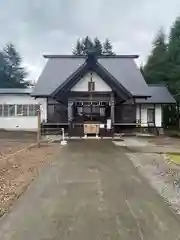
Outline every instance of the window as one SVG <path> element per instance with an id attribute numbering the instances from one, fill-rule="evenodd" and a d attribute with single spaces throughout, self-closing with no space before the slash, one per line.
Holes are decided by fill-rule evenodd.
<path id="1" fill-rule="evenodd" d="M 0 104 L 0 117 L 4 117 L 21 116 L 37 116 L 37 110 L 39 109 L 39 105 L 35 104 L 30 105 L 26 104 L 22 105 L 24 104 L 17 105 L 9 104 L 3 104 L 5 105 Z"/>
<path id="2" fill-rule="evenodd" d="M 22 107 L 23 111 L 23 116 L 28 116 L 28 105 L 23 105 L 23 109 Z"/>
<path id="3" fill-rule="evenodd" d="M 4 112 L 3 110 L 3 116 L 8 117 L 9 116 L 8 111 L 8 105 L 4 105 L 4 110 L 3 108 Z"/>
<path id="4" fill-rule="evenodd" d="M 32 105 L 28 105 L 28 116 L 37 116 L 38 115 L 38 111 L 40 107 L 39 105 L 35 104 L 30 104 Z"/>
<path id="5" fill-rule="evenodd" d="M 29 116 L 37 116 L 37 112 L 39 108 L 39 105 L 29 105 Z"/>
<path id="6" fill-rule="evenodd" d="M 23 116 L 23 105 L 17 105 L 17 116 Z"/>
<path id="7" fill-rule="evenodd" d="M 15 105 L 9 105 L 9 116 L 15 116 Z"/>
<path id="8" fill-rule="evenodd" d="M 37 105 L 33 104 L 29 105 L 25 104 L 27 105 L 17 105 L 17 116 L 37 116 L 37 110 L 39 109 L 39 105 L 35 104 Z"/>
<path id="9" fill-rule="evenodd" d="M 15 105 L 10 105 L 6 104 L 4 105 L 0 105 L 0 117 L 2 117 L 5 116 L 3 117 L 15 116 Z"/>
<path id="10" fill-rule="evenodd" d="M 93 81 L 89 82 L 88 83 L 88 91 L 91 91 L 89 92 L 94 91 L 95 91 L 95 82 L 91 82 Z"/>

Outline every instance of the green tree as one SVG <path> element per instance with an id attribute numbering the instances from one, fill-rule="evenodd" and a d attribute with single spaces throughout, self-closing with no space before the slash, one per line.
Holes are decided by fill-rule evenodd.
<path id="1" fill-rule="evenodd" d="M 86 55 L 90 52 L 94 52 L 95 55 L 112 55 L 116 54 L 112 51 L 112 45 L 108 39 L 107 38 L 103 45 L 100 40 L 97 37 L 92 40 L 90 37 L 86 36 L 86 37 L 82 39 L 83 40 L 78 39 L 74 47 L 73 48 L 73 54 L 76 55 Z"/>
<path id="2" fill-rule="evenodd" d="M 177 99 L 180 100 L 180 17 L 178 17 L 173 24 L 170 31 L 169 37 L 169 41 L 168 45 L 167 54 L 168 68 L 167 66 L 168 71 L 169 87 L 173 94 L 175 94 Z"/>
<path id="3" fill-rule="evenodd" d="M 5 87 L 20 88 L 25 88 L 29 86 L 30 84 L 29 82 L 24 80 L 24 79 L 27 75 L 27 73 L 24 67 L 22 67 L 21 62 L 22 64 L 22 60 L 19 53 L 16 50 L 14 45 L 12 44 L 7 44 L 4 48 L 2 52 L 4 64 L 5 65 L 4 70 L 4 75 L 6 79 L 5 82 L 7 83 Z"/>
<path id="4" fill-rule="evenodd" d="M 83 40 L 82 38 L 82 45 L 83 55 L 87 55 L 91 50 L 92 52 L 94 48 L 93 43 L 90 37 L 86 36 Z"/>
<path id="5" fill-rule="evenodd" d="M 73 48 L 73 55 L 83 55 L 83 51 L 82 44 L 80 39 L 78 39 L 74 47 Z"/>
<path id="6" fill-rule="evenodd" d="M 170 30 L 168 47 L 167 54 L 168 64 L 167 69 L 169 81 L 168 84 L 170 90 L 173 94 L 177 101 L 177 107 L 173 112 L 176 112 L 177 118 L 177 125 L 180 129 L 180 17 L 178 17 L 172 25 L 171 29 Z M 171 114 L 172 115 L 172 111 Z"/>
<path id="7" fill-rule="evenodd" d="M 4 88 L 9 87 L 10 84 L 6 73 L 6 63 L 4 57 L 4 56 L 0 51 L 0 88 Z"/>
<path id="8" fill-rule="evenodd" d="M 95 39 L 94 37 L 93 46 L 93 47 L 95 54 L 99 56 L 102 55 L 103 49 L 101 41 L 96 37 Z"/>
<path id="9" fill-rule="evenodd" d="M 154 41 L 153 40 L 153 45 L 152 50 L 149 56 L 145 65 L 141 70 L 143 73 L 143 75 L 148 83 L 166 83 L 168 82 L 167 69 L 167 46 L 165 40 L 165 34 L 163 30 L 164 29 L 160 29 L 157 34 Z"/>
<path id="10" fill-rule="evenodd" d="M 104 43 L 103 44 L 103 55 L 115 55 L 115 53 L 113 51 L 113 47 L 109 39 L 106 39 Z"/>

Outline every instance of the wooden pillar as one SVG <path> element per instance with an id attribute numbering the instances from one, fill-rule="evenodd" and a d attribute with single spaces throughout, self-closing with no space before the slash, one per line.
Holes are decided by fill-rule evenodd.
<path id="1" fill-rule="evenodd" d="M 40 147 L 41 133 L 41 109 L 39 105 L 39 109 L 37 111 L 37 122 L 38 120 L 37 126 L 38 124 L 37 131 L 37 147 Z"/>
<path id="2" fill-rule="evenodd" d="M 140 117 L 139 115 L 140 119 L 140 132 L 142 132 L 142 117 L 141 108 L 141 104 L 139 104 L 139 113 Z"/>
<path id="3" fill-rule="evenodd" d="M 113 125 L 115 121 L 115 108 L 114 95 L 112 92 L 111 94 L 110 100 L 111 104 L 111 119 Z"/>
<path id="4" fill-rule="evenodd" d="M 72 121 L 73 117 L 73 110 L 72 112 L 73 101 L 68 101 L 68 122 L 70 123 Z"/>
<path id="5" fill-rule="evenodd" d="M 72 133 L 71 130 L 72 132 L 72 127 L 73 113 L 73 108 L 72 110 L 73 105 L 73 101 L 68 101 L 68 123 L 69 127 L 68 125 L 69 129 L 69 136 L 73 135 L 72 134 Z"/>
<path id="6" fill-rule="evenodd" d="M 139 116 L 140 120 L 139 118 L 140 122 L 140 127 L 141 125 L 141 121 L 142 123 L 141 116 L 141 104 L 139 104 Z"/>

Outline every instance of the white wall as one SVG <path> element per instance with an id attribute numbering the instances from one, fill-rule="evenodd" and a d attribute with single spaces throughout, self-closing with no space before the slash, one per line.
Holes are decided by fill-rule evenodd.
<path id="1" fill-rule="evenodd" d="M 33 117 L 27 116 L 14 116 L 12 117 L 0 117 L 0 129 L 13 130 L 33 130 L 31 131 L 37 130 L 37 116 L 31 116 Z M 41 112 L 41 121 L 45 120 L 46 122 L 47 118 L 47 102 L 45 98 L 42 98 L 36 99 L 26 94 L 27 95 L 20 95 L 10 94 L 12 95 L 2 94 L 4 95 L 0 95 L 0 104 L 40 104 L 41 106 L 42 111 Z"/>
<path id="2" fill-rule="evenodd" d="M 140 119 L 140 106 L 138 105 L 136 105 L 136 121 L 137 123 Z"/>
<path id="3" fill-rule="evenodd" d="M 155 122 L 157 127 L 162 127 L 162 106 L 160 104 L 156 104 L 155 109 Z"/>
<path id="4" fill-rule="evenodd" d="M 141 107 L 141 125 L 142 127 L 146 127 L 148 126 L 147 121 L 147 109 L 151 107 L 153 107 L 153 105 L 151 104 L 142 104 Z M 155 104 L 155 121 L 156 127 L 162 127 L 162 108 L 160 104 Z M 137 121 L 140 120 L 140 105 L 137 105 L 136 112 L 136 119 Z"/>
<path id="5" fill-rule="evenodd" d="M 142 127 L 146 127 L 147 125 L 147 105 L 141 105 L 141 125 Z"/>
<path id="6" fill-rule="evenodd" d="M 98 76 L 100 75 L 97 75 L 94 71 L 92 74 L 92 81 L 96 82 L 95 83 L 95 91 L 101 92 L 105 91 L 106 92 L 111 91 L 111 88 L 104 82 L 105 81 Z M 91 77 L 90 73 L 87 73 L 87 74 L 82 77 L 84 78 L 81 78 L 77 84 L 70 90 L 72 91 L 88 91 L 88 83 L 91 79 Z"/>

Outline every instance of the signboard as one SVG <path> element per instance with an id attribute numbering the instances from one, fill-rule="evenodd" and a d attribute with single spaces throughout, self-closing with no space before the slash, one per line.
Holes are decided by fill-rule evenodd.
<path id="1" fill-rule="evenodd" d="M 84 133 L 87 134 L 99 134 L 99 124 L 84 124 Z"/>

